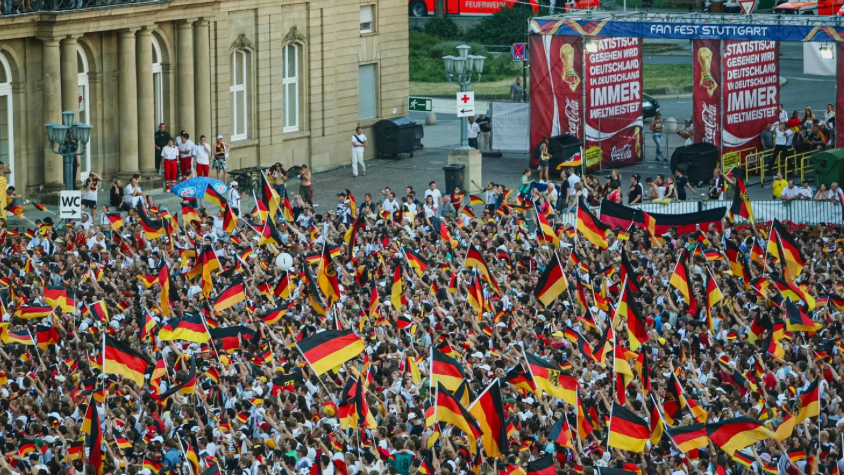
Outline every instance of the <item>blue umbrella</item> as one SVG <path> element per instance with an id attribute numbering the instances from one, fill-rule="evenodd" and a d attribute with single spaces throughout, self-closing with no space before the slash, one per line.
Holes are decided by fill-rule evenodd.
<path id="1" fill-rule="evenodd" d="M 206 177 L 196 177 L 185 181 L 171 188 L 171 192 L 180 197 L 185 198 L 192 198 L 201 199 L 204 195 L 206 190 L 209 185 L 222 196 L 230 189 L 225 183 L 219 180 Z"/>

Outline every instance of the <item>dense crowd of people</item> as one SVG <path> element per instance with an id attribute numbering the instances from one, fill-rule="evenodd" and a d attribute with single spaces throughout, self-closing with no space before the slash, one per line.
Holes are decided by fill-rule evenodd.
<path id="1" fill-rule="evenodd" d="M 335 210 L 318 213 L 310 198 L 267 183 L 264 202 L 241 206 L 239 219 L 223 196 L 184 201 L 180 210 L 165 210 L 140 191 L 118 196 L 121 211 L 105 209 L 100 218 L 58 228 L 50 218 L 23 232 L 2 229 L 0 359 L 0 475 L 153 475 L 157 473 L 258 475 L 306 473 L 341 474 L 609 474 L 611 469 L 655 475 L 838 474 L 844 415 L 840 380 L 844 228 L 788 224 L 781 239 L 795 243 L 807 261 L 799 274 L 786 276 L 789 256 L 766 254 L 771 224 L 735 225 L 725 219 L 684 235 L 671 228 L 661 241 L 642 225 L 606 232 L 606 247 L 593 245 L 580 231 L 546 220 L 547 210 L 529 179 L 523 191 L 491 183 L 476 195 L 440 192 L 434 183 L 423 192 L 340 193 Z M 438 405 L 443 376 L 433 370 L 435 352 L 454 362 L 458 386 L 453 395 L 466 410 L 491 385 L 499 388 L 506 440 L 495 457 L 489 446 L 444 419 Z M 740 417 L 751 418 L 778 434 L 729 453 L 713 438 L 690 450 L 667 430 Z M 655 427 L 654 414 L 666 415 L 665 434 L 655 434 L 640 453 L 607 446 L 614 404 L 622 406 Z M 326 330 L 356 334 L 365 349 L 333 369 L 317 371 L 301 347 Z M 783 295 L 803 297 L 803 312 L 819 326 L 813 331 L 783 331 Z M 548 372 L 576 381 L 577 402 L 543 388 L 527 357 L 540 360 Z M 790 431 L 776 429 L 802 409 L 793 403 L 819 386 L 819 415 L 800 420 Z M 146 362 L 138 380 L 112 362 L 107 339 Z M 629 335 L 630 305 L 643 318 L 647 337 L 633 345 Z M 690 300 L 673 283 L 678 259 L 686 259 Z M 348 427 L 349 386 L 358 381 L 355 411 L 360 417 Z M 618 385 L 620 359 L 626 361 L 633 377 Z M 548 284 L 556 265 L 564 277 L 562 286 Z M 543 471 L 536 469 L 539 460 L 553 461 Z M 713 284 L 724 296 L 713 303 Z M 603 352 L 609 334 L 613 356 Z M 617 194 L 621 183 L 609 183 L 608 190 Z"/>

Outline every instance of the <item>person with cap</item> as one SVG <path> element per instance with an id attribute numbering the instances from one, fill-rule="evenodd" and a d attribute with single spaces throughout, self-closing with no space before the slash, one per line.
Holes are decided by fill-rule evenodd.
<path id="1" fill-rule="evenodd" d="M 214 147 L 214 159 L 212 167 L 215 171 L 216 179 L 220 180 L 220 172 L 222 169 L 223 175 L 223 183 L 227 182 L 227 160 L 231 147 L 228 143 L 224 142 L 222 135 L 217 135 Z"/>
<path id="2" fill-rule="evenodd" d="M 239 185 L 237 181 L 232 181 L 229 185 L 229 189 L 226 196 L 227 201 L 232 210 L 236 216 L 240 217 L 240 205 L 242 197 L 245 196 L 245 192 L 239 190 Z"/>

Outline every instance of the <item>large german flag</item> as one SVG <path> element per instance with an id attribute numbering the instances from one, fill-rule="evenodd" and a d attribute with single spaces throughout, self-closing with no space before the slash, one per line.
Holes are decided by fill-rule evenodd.
<path id="1" fill-rule="evenodd" d="M 637 453 L 642 452 L 651 435 L 650 427 L 646 421 L 617 403 L 613 403 L 609 425 L 608 445 L 620 449 Z"/>
<path id="2" fill-rule="evenodd" d="M 272 245 L 280 246 L 283 241 L 273 219 L 268 219 L 264 224 L 264 225 L 261 229 L 261 235 L 258 244 L 259 246 Z"/>
<path id="3" fill-rule="evenodd" d="M 432 348 L 431 363 L 431 385 L 434 386 L 439 382 L 450 391 L 456 391 L 466 376 L 459 362 L 453 358 L 443 353 L 436 348 Z"/>
<path id="4" fill-rule="evenodd" d="M 519 363 L 514 368 L 507 372 L 503 380 L 524 391 L 531 392 L 536 392 L 537 388 L 530 374 L 524 370 L 521 363 Z"/>
<path id="5" fill-rule="evenodd" d="M 568 448 L 573 450 L 573 447 L 571 439 L 570 427 L 567 418 L 564 414 L 562 417 L 559 417 L 550 430 L 547 437 L 554 443 Z"/>
<path id="6" fill-rule="evenodd" d="M 210 341 L 210 336 L 201 316 L 197 315 L 191 315 L 169 320 L 161 329 L 158 336 L 161 341 L 184 340 L 199 343 L 204 343 Z"/>
<path id="7" fill-rule="evenodd" d="M 159 271 L 158 280 L 161 288 L 160 299 L 161 314 L 166 317 L 172 313 L 170 298 L 170 292 L 171 288 L 170 283 L 170 274 L 168 265 L 164 263 Z"/>
<path id="8" fill-rule="evenodd" d="M 710 440 L 730 456 L 754 443 L 771 438 L 775 438 L 776 434 L 768 429 L 757 420 L 746 417 L 740 417 L 706 424 L 707 434 Z"/>
<path id="9" fill-rule="evenodd" d="M 283 271 L 281 276 L 274 290 L 274 295 L 281 299 L 286 300 L 290 298 L 293 289 L 293 285 L 288 271 Z"/>
<path id="10" fill-rule="evenodd" d="M 141 220 L 141 225 L 147 240 L 152 240 L 160 237 L 164 235 L 165 231 L 163 220 L 159 219 L 151 219 L 144 213 L 138 213 Z"/>
<path id="11" fill-rule="evenodd" d="M 682 426 L 678 428 L 668 428 L 666 432 L 676 445 L 679 448 L 685 453 L 695 449 L 699 449 L 708 445 L 708 439 L 706 424 L 690 424 L 692 425 Z"/>
<path id="12" fill-rule="evenodd" d="M 222 208 L 227 204 L 227 200 L 215 190 L 211 184 L 208 184 L 205 191 L 204 195 L 204 199 Z"/>
<path id="13" fill-rule="evenodd" d="M 468 439 L 470 452 L 474 454 L 477 446 L 476 442 L 477 438 L 481 436 L 481 431 L 478 423 L 475 419 L 458 401 L 440 382 L 436 385 L 435 408 L 435 420 L 453 425 L 464 433 Z"/>
<path id="14" fill-rule="evenodd" d="M 277 307 L 268 311 L 262 315 L 257 315 L 260 320 L 268 325 L 272 325 L 278 322 L 286 313 L 289 309 L 289 307 L 285 305 L 286 306 Z"/>
<path id="15" fill-rule="evenodd" d="M 799 411 L 796 415 L 796 419 L 795 423 L 799 424 L 806 419 L 818 416 L 819 414 L 819 392 L 818 381 L 817 379 L 812 383 L 810 384 L 806 391 L 801 394 L 799 398 L 800 402 L 800 407 Z"/>
<path id="16" fill-rule="evenodd" d="M 467 300 L 478 316 L 479 320 L 481 319 L 485 305 L 485 301 L 482 284 L 481 283 L 480 278 L 477 272 L 473 272 L 467 289 Z"/>
<path id="17" fill-rule="evenodd" d="M 727 176 L 736 180 L 736 191 L 729 211 L 732 217 L 730 221 L 734 221 L 734 216 L 740 216 L 749 221 L 751 225 L 755 225 L 755 220 L 752 208 L 748 194 L 747 195 L 746 185 L 742 179 L 736 175 L 732 174 L 733 170 L 729 171 Z"/>
<path id="18" fill-rule="evenodd" d="M 103 475 L 104 469 L 104 454 L 102 450 L 102 445 L 104 441 L 99 415 L 93 395 L 89 402 L 89 404 L 85 422 L 83 424 L 83 429 L 87 428 L 87 432 L 86 444 L 89 451 L 88 456 L 88 461 L 95 469 L 95 475 Z"/>
<path id="19" fill-rule="evenodd" d="M 46 350 L 49 345 L 58 343 L 60 339 L 60 335 L 56 329 L 52 326 L 37 325 L 35 333 L 37 344 L 42 350 Z"/>
<path id="20" fill-rule="evenodd" d="M 556 475 L 557 471 L 555 462 L 553 456 L 550 454 L 545 454 L 542 458 L 529 462 L 527 466 L 527 475 Z"/>
<path id="21" fill-rule="evenodd" d="M 782 280 L 769 273 L 769 277 L 784 300 L 788 300 L 789 299 L 795 302 L 799 301 L 804 303 L 807 311 L 811 311 L 815 309 L 816 305 L 816 301 L 808 292 L 786 280 Z"/>
<path id="22" fill-rule="evenodd" d="M 216 348 L 227 352 L 231 352 L 241 346 L 241 342 L 251 339 L 257 340 L 258 336 L 257 332 L 245 326 L 240 325 L 231 327 L 217 328 L 210 330 L 210 339 L 214 341 Z"/>
<path id="23" fill-rule="evenodd" d="M 649 334 L 644 319 L 640 316 L 638 308 L 634 298 L 634 293 L 629 287 L 629 278 L 623 286 L 616 312 L 618 316 L 627 320 L 630 349 L 634 352 L 649 339 Z"/>
<path id="24" fill-rule="evenodd" d="M 655 230 L 660 236 L 675 227 L 677 235 L 691 234 L 699 229 L 708 230 L 713 224 L 718 232 L 722 232 L 722 220 L 728 210 L 725 206 L 700 212 L 681 214 L 667 214 L 649 213 L 655 220 Z M 609 200 L 602 200 L 600 210 L 600 220 L 614 229 L 618 228 L 627 229 L 633 221 L 640 228 L 647 228 L 643 214 L 640 210 L 615 203 Z"/>
<path id="25" fill-rule="evenodd" d="M 488 282 L 497 295 L 502 295 L 502 294 L 497 282 L 491 273 L 483 258 L 482 254 L 471 244 L 464 262 L 464 267 L 476 268 L 484 279 Z"/>
<path id="26" fill-rule="evenodd" d="M 715 334 L 714 322 L 715 316 L 713 313 L 713 307 L 723 300 L 723 296 L 716 282 L 714 277 L 707 266 L 706 298 L 706 310 L 708 327 L 711 333 Z"/>
<path id="27" fill-rule="evenodd" d="M 543 236 L 543 240 L 547 243 L 553 244 L 556 249 L 559 249 L 560 245 L 559 239 L 555 232 L 553 228 L 550 224 L 545 216 L 541 213 L 537 213 L 539 228 L 538 230 L 540 235 Z"/>
<path id="28" fill-rule="evenodd" d="M 549 306 L 560 294 L 568 288 L 568 283 L 564 273 L 562 265 L 556 252 L 554 252 L 551 257 L 537 283 L 533 293 L 536 298 L 542 302 L 545 306 Z"/>
<path id="29" fill-rule="evenodd" d="M 406 296 L 404 294 L 402 272 L 402 268 L 400 263 L 396 261 L 391 291 L 390 301 L 397 312 L 400 312 L 401 306 L 407 304 Z"/>
<path id="30" fill-rule="evenodd" d="M 665 413 L 665 417 L 669 424 L 673 424 L 682 418 L 682 412 L 688 405 L 679 382 L 676 377 L 676 375 L 672 373 L 667 381 L 665 391 L 665 399 L 663 402 L 663 406 Z"/>
<path id="31" fill-rule="evenodd" d="M 25 319 L 33 319 L 46 317 L 53 313 L 55 307 L 43 306 L 23 306 L 15 310 L 14 316 L 18 318 Z"/>
<path id="32" fill-rule="evenodd" d="M 403 246 L 400 246 L 403 252 L 409 263 L 410 267 L 414 269 L 420 278 L 430 264 L 427 260 L 420 255 L 414 251 Z"/>
<path id="33" fill-rule="evenodd" d="M 506 417 L 504 412 L 500 388 L 500 380 L 496 378 L 477 398 L 467 410 L 478 422 L 482 434 L 481 438 L 484 448 L 484 452 L 487 457 L 499 457 L 507 453 L 507 442 Z"/>
<path id="34" fill-rule="evenodd" d="M 296 342 L 296 346 L 316 373 L 320 375 L 333 368 L 340 366 L 347 361 L 363 353 L 365 349 L 363 341 L 350 330 L 328 330 L 316 334 L 300 341 Z"/>
<path id="35" fill-rule="evenodd" d="M 676 288 L 682 295 L 685 303 L 689 306 L 689 313 L 693 315 L 697 314 L 697 306 L 692 289 L 691 284 L 690 276 L 687 263 L 687 253 L 684 249 L 678 258 L 674 271 L 669 280 L 670 285 Z"/>
<path id="36" fill-rule="evenodd" d="M 608 247 L 607 236 L 611 227 L 602 222 L 592 214 L 583 202 L 579 201 L 578 205 L 576 221 L 576 229 L 591 243 L 598 248 L 605 249 Z"/>
<path id="37" fill-rule="evenodd" d="M 317 277 L 317 282 L 321 292 L 328 299 L 329 305 L 340 299 L 340 293 L 338 277 L 336 267 L 330 253 L 324 249 L 319 262 Z"/>
<path id="38" fill-rule="evenodd" d="M 806 259 L 802 253 L 799 246 L 796 241 L 781 222 L 775 219 L 772 224 L 771 233 L 776 236 L 776 245 L 777 251 L 775 255 L 780 261 L 783 272 L 789 280 L 793 281 L 799 276 L 806 264 Z M 769 243 L 769 253 L 771 247 Z"/>
<path id="39" fill-rule="evenodd" d="M 614 371 L 616 387 L 616 393 L 619 403 L 624 404 L 626 401 L 626 388 L 635 377 L 625 356 L 626 350 L 617 343 L 614 346 L 613 356 L 614 354 Z"/>
<path id="40" fill-rule="evenodd" d="M 73 292 L 62 286 L 48 286 L 44 288 L 44 297 L 48 304 L 52 307 L 60 306 L 63 313 L 73 313 L 75 310 L 75 301 Z"/>
<path id="41" fill-rule="evenodd" d="M 231 206 L 227 202 L 223 212 L 223 231 L 230 234 L 234 232 L 237 228 L 238 222 L 238 218 Z"/>
<path id="42" fill-rule="evenodd" d="M 238 282 L 230 286 L 220 293 L 214 303 L 214 310 L 217 312 L 221 312 L 226 309 L 231 307 L 236 304 L 245 300 L 246 297 L 243 282 Z"/>
<path id="43" fill-rule="evenodd" d="M 804 313 L 794 304 L 789 295 L 786 299 L 783 305 L 783 309 L 785 314 L 786 331 L 792 332 L 794 331 L 817 332 L 822 328 L 822 324 L 814 321 L 809 316 Z"/>
<path id="44" fill-rule="evenodd" d="M 103 373 L 108 374 L 118 374 L 124 376 L 124 378 L 134 381 L 139 387 L 143 386 L 146 368 L 152 364 L 143 353 L 131 348 L 129 344 L 116 339 L 106 334 L 105 339 L 104 364 Z"/>
<path id="45" fill-rule="evenodd" d="M 575 404 L 577 392 L 579 389 L 579 384 L 575 378 L 568 374 L 563 373 L 561 369 L 534 355 L 529 353 L 525 353 L 527 363 L 537 389 L 537 393 L 543 391 L 553 397 L 557 397 L 571 404 Z"/>

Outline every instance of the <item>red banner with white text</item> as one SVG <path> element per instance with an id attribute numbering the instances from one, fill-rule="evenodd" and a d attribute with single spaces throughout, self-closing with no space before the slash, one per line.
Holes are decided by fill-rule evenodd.
<path id="1" fill-rule="evenodd" d="M 723 76 L 724 83 L 723 92 L 724 110 L 723 143 L 722 154 L 744 149 L 760 147 L 759 136 L 766 122 L 776 122 L 779 99 L 779 44 L 774 41 L 739 41 L 731 40 L 725 42 L 723 57 L 724 61 Z"/>
<path id="2" fill-rule="evenodd" d="M 694 54 L 693 59 L 693 123 L 694 143 L 709 142 L 721 149 L 721 105 L 720 103 L 722 87 L 721 68 L 721 40 L 709 39 L 693 39 Z"/>
<path id="3" fill-rule="evenodd" d="M 642 159 L 642 61 L 641 38 L 600 38 L 587 40 L 585 59 L 586 116 L 585 135 L 586 156 L 595 156 L 599 150 L 602 168 L 613 168 L 640 163 Z"/>
<path id="4" fill-rule="evenodd" d="M 530 65 L 531 91 L 530 100 L 531 104 L 530 139 L 531 150 L 538 145 L 543 135 L 550 137 L 565 134 L 570 134 L 582 140 L 583 136 L 582 123 L 582 70 L 583 66 L 582 49 L 583 37 L 575 36 L 530 35 L 531 60 Z"/>

